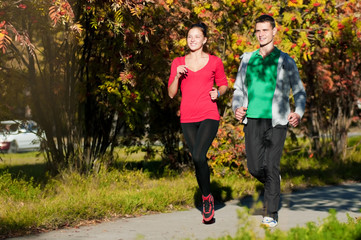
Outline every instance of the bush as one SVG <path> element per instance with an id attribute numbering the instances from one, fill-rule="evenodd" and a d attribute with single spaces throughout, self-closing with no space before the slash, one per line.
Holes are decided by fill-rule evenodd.
<path id="1" fill-rule="evenodd" d="M 228 109 L 228 112 L 226 109 L 224 116 L 220 119 L 220 124 L 217 135 L 212 144 L 208 152 L 207 156 L 209 159 L 209 163 L 212 170 L 214 174 L 219 176 L 223 176 L 230 173 L 235 173 L 244 176 L 249 176 L 249 174 L 246 162 L 243 126 L 235 121 L 231 109 Z"/>

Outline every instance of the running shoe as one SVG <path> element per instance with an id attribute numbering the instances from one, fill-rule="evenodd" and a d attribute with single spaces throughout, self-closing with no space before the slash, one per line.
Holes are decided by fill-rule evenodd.
<path id="1" fill-rule="evenodd" d="M 202 194 L 203 206 L 203 223 L 208 223 L 213 222 L 214 214 L 214 199 L 212 195 L 210 194 L 206 197 L 205 198 Z"/>
<path id="2" fill-rule="evenodd" d="M 263 225 L 267 227 L 273 227 L 277 226 L 278 223 L 274 218 L 270 217 L 264 217 L 262 221 L 262 225 Z"/>

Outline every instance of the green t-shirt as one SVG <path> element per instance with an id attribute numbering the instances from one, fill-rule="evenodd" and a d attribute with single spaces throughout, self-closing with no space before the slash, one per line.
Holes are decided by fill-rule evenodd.
<path id="1" fill-rule="evenodd" d="M 259 54 L 259 49 L 253 53 L 249 61 L 247 68 L 246 78 L 248 87 L 248 99 L 249 103 L 247 111 L 247 118 L 265 118 L 272 119 L 272 102 L 275 89 L 276 86 L 278 61 L 280 56 L 281 51 L 275 47 L 273 51 L 269 55 L 264 58 Z"/>

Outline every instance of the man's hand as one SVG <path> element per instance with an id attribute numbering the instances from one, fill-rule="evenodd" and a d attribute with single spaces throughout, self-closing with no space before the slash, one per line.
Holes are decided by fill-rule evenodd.
<path id="1" fill-rule="evenodd" d="M 294 113 L 290 113 L 288 117 L 288 120 L 291 126 L 296 127 L 298 126 L 300 122 L 300 118 L 299 114 L 292 112 Z"/>
<path id="2" fill-rule="evenodd" d="M 235 112 L 235 116 L 237 120 L 242 121 L 243 121 L 244 117 L 245 119 L 247 108 L 245 107 L 239 107 L 241 108 L 237 108 Z"/>

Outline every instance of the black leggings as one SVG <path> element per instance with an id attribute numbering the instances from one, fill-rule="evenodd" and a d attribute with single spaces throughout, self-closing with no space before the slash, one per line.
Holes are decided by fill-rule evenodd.
<path id="1" fill-rule="evenodd" d="M 209 168 L 206 157 L 207 152 L 215 137 L 217 133 L 219 125 L 219 121 L 210 119 L 205 120 L 200 122 L 188 123 L 181 123 L 182 130 L 187 144 L 190 150 L 195 167 L 197 181 L 201 192 L 203 196 L 207 196 L 211 193 L 210 190 L 210 173 Z"/>

